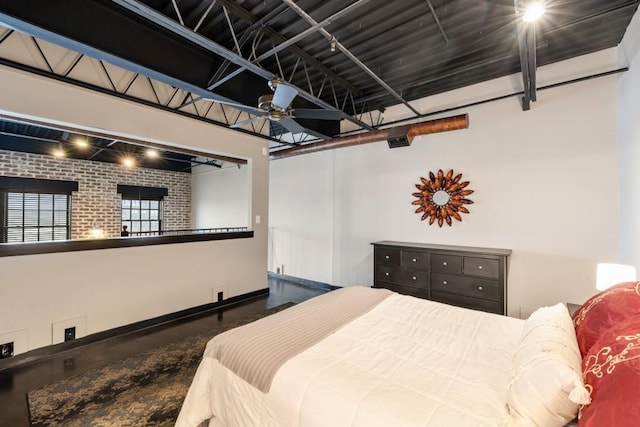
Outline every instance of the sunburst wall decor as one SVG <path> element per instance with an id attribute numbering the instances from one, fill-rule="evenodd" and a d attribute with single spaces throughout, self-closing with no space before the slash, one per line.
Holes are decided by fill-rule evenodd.
<path id="1" fill-rule="evenodd" d="M 429 171 L 429 179 L 421 177 L 420 179 L 421 183 L 415 184 L 419 192 L 411 194 L 418 199 L 411 204 L 420 206 L 414 211 L 417 213 L 422 213 L 421 221 L 429 218 L 429 225 L 431 225 L 437 220 L 440 227 L 446 222 L 450 227 L 452 224 L 452 217 L 459 221 L 463 221 L 460 213 L 469 213 L 469 210 L 463 205 L 474 203 L 465 197 L 475 192 L 465 188 L 469 185 L 469 181 L 461 182 L 462 174 L 457 174 L 454 178 L 452 169 L 445 174 L 441 169 L 435 174 Z"/>

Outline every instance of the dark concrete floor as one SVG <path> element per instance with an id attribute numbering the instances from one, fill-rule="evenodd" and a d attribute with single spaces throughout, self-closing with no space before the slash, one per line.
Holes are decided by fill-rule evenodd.
<path id="1" fill-rule="evenodd" d="M 26 393 L 31 390 L 64 378 L 80 374 L 88 370 L 123 359 L 144 351 L 179 340 L 186 336 L 204 331 L 212 327 L 242 318 L 288 302 L 301 302 L 326 291 L 296 284 L 284 279 L 269 277 L 270 296 L 261 297 L 220 310 L 209 314 L 146 329 L 88 344 L 54 354 L 21 366 L 0 370 L 0 427 L 17 427 L 29 425 L 26 401 Z"/>

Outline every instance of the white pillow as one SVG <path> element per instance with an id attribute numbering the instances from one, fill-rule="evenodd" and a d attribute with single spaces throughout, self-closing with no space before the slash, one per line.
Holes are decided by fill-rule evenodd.
<path id="1" fill-rule="evenodd" d="M 511 426 L 563 427 L 576 416 L 579 404 L 589 404 L 589 395 L 582 380 L 581 359 L 574 328 L 569 312 L 564 304 L 560 303 L 554 306 L 539 308 L 524 323 L 521 343 L 515 354 L 513 378 L 510 383 L 507 399 L 507 407 L 509 414 L 501 424 Z"/>

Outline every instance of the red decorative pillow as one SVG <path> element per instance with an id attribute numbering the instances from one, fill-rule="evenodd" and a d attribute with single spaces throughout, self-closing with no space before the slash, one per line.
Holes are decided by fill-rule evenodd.
<path id="1" fill-rule="evenodd" d="M 583 357 L 588 353 L 590 349 L 603 333 L 612 327 L 632 317 L 640 315 L 640 282 L 623 282 L 593 296 L 574 313 L 573 318 L 578 344 Z"/>
<path id="2" fill-rule="evenodd" d="M 640 389 L 640 316 L 636 316 L 621 323 L 604 332 L 599 340 L 593 346 L 583 361 L 583 373 L 586 387 L 589 391 L 591 396 L 591 403 L 582 407 L 579 413 L 579 427 L 603 427 L 608 426 L 623 427 L 627 426 L 632 427 L 638 426 L 640 421 L 640 407 L 638 393 Z"/>

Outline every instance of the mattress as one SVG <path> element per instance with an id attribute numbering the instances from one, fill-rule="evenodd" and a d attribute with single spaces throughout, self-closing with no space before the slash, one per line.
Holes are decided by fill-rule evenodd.
<path id="1" fill-rule="evenodd" d="M 496 426 L 506 413 L 505 405 L 515 351 L 520 343 L 523 320 L 465 309 L 397 294 L 393 294 L 320 341 L 285 362 L 274 376 L 268 392 L 264 393 L 241 378 L 206 352 L 199 367 L 177 422 L 176 426 L 196 426 L 206 419 L 219 426 L 367 426 Z"/>

